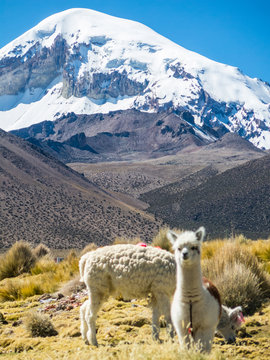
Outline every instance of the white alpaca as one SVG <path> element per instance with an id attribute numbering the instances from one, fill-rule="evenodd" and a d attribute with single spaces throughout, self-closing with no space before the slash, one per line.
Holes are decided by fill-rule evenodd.
<path id="1" fill-rule="evenodd" d="M 201 263 L 200 259 L 201 245 L 205 235 L 205 229 L 202 227 L 195 232 L 187 231 L 179 235 L 170 230 L 167 235 L 173 246 L 176 263 L 176 289 L 171 308 L 171 317 L 181 346 L 189 346 L 193 341 L 198 349 L 208 352 L 211 350 L 213 338 L 218 324 L 221 313 L 221 307 L 220 298 L 217 290 L 212 283 L 207 280 L 203 281 L 201 270 Z"/>
<path id="2" fill-rule="evenodd" d="M 152 295 L 153 321 L 153 337 L 158 340 L 159 332 L 159 316 L 165 315 L 170 336 L 174 336 L 171 328 L 170 309 L 170 301 L 175 291 L 176 281 L 176 265 L 174 256 L 169 252 L 151 247 L 143 248 L 136 245 L 116 245 L 105 247 L 83 255 L 79 263 L 81 278 L 87 285 L 89 293 L 89 299 L 81 307 L 81 331 L 83 339 L 88 343 L 96 344 L 95 329 L 95 321 L 98 309 L 102 302 L 110 295 L 117 295 L 117 293 L 130 298 L 135 298 L 146 297 L 150 292 Z M 230 316 L 231 309 L 224 307 L 222 319 L 224 318 L 223 324 L 219 331 L 227 340 L 235 334 L 231 328 L 233 319 Z"/>
<path id="3" fill-rule="evenodd" d="M 242 312 L 242 308 L 241 306 L 235 307 L 237 308 L 232 309 L 223 305 L 222 306 L 222 311 L 220 320 L 217 327 L 217 333 L 221 334 L 227 341 L 228 343 L 232 343 L 235 342 L 236 338 L 236 332 L 241 326 L 243 322 L 245 322 Z"/>
<path id="4" fill-rule="evenodd" d="M 175 263 L 172 259 L 172 253 L 152 247 L 143 247 L 127 244 L 129 245 L 114 245 L 101 248 L 83 255 L 79 263 L 81 278 L 85 283 L 88 290 L 89 298 L 85 305 L 81 306 L 81 327 L 82 337 L 87 339 L 90 344 L 97 345 L 95 324 L 98 310 L 103 302 L 111 295 L 117 296 L 122 295 L 125 299 L 142 298 L 146 297 L 151 293 L 152 300 L 151 304 L 152 308 L 152 332 L 154 339 L 159 339 L 159 317 L 163 314 L 165 318 L 170 336 L 173 337 L 173 330 L 170 315 L 170 300 L 175 288 Z"/>

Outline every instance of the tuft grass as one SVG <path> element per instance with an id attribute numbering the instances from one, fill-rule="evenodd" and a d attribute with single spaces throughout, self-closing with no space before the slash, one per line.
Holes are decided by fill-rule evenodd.
<path id="1" fill-rule="evenodd" d="M 159 247 L 170 252 L 173 252 L 171 243 L 170 242 L 167 237 L 167 233 L 169 229 L 170 228 L 166 227 L 161 229 L 160 230 L 156 236 L 154 237 L 152 242 L 151 245 L 155 247 Z M 179 232 L 178 230 L 177 232 Z"/>
<path id="2" fill-rule="evenodd" d="M 58 264 L 54 263 L 54 261 L 46 259 L 46 258 L 39 260 L 31 270 L 32 275 L 25 276 L 13 279 L 6 279 L 0 282 L 0 301 L 12 301 L 20 299 L 24 299 L 28 297 L 45 293 L 52 293 L 58 290 L 62 283 L 71 280 L 78 272 L 78 259 L 74 253 L 70 253 L 66 260 Z"/>
<path id="3" fill-rule="evenodd" d="M 21 241 L 15 243 L 5 255 L 1 258 L 0 269 L 0 280 L 7 278 L 15 277 L 25 273 L 29 272 L 35 263 L 36 262 L 36 258 L 33 252 L 31 247 L 28 243 Z"/>
<path id="4" fill-rule="evenodd" d="M 37 312 L 29 312 L 25 318 L 25 326 L 30 336 L 35 337 L 45 337 L 56 336 L 58 333 L 55 329 L 49 317 L 49 316 L 36 313 Z"/>
<path id="5" fill-rule="evenodd" d="M 85 246 L 83 250 L 81 251 L 80 256 L 81 256 L 88 252 L 93 251 L 97 249 L 97 245 L 94 243 L 89 243 L 89 244 Z"/>
<path id="6" fill-rule="evenodd" d="M 33 252 L 36 257 L 37 258 L 39 259 L 47 255 L 47 256 L 50 255 L 50 250 L 47 246 L 42 243 L 41 243 L 36 247 L 34 248 Z"/>
<path id="7" fill-rule="evenodd" d="M 233 241 L 223 242 L 219 248 L 217 247 L 211 256 L 205 259 L 202 264 L 203 274 L 212 281 L 216 285 L 220 292 L 224 303 L 229 306 L 235 306 L 242 305 L 246 313 L 251 314 L 270 296 L 270 281 L 269 276 L 265 271 L 255 255 L 250 251 L 248 246 L 245 244 Z M 210 245 L 210 249 L 216 247 L 218 243 Z"/>

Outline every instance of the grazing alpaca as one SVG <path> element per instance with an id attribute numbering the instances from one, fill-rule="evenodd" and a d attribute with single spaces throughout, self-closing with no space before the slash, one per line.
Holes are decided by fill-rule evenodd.
<path id="1" fill-rule="evenodd" d="M 171 308 L 171 317 L 181 346 L 188 346 L 194 341 L 196 347 L 203 351 L 210 352 L 215 331 L 218 324 L 221 313 L 221 309 L 220 297 L 217 289 L 210 281 L 202 278 L 201 269 L 201 245 L 205 235 L 205 229 L 202 227 L 195 232 L 187 231 L 179 235 L 172 231 L 168 231 L 167 238 L 171 241 L 175 253 L 176 267 L 176 289 Z"/>
<path id="2" fill-rule="evenodd" d="M 243 322 L 245 322 L 242 312 L 242 308 L 241 306 L 235 307 L 237 308 L 232 309 L 223 305 L 222 306 L 222 310 L 221 317 L 219 323 L 217 327 L 217 333 L 221 334 L 229 344 L 235 342 L 236 338 L 236 332 L 241 326 Z"/>

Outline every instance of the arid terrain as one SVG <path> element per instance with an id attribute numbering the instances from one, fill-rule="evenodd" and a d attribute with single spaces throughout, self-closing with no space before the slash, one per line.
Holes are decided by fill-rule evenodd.
<path id="1" fill-rule="evenodd" d="M 54 158 L 50 157 L 38 148 L 16 136 L 0 131 L 0 169 L 1 173 L 0 188 L 1 203 L 0 236 L 0 245 L 1 249 L 10 247 L 15 241 L 22 240 L 37 244 L 42 242 L 53 248 L 82 248 L 91 241 L 101 245 L 110 243 L 118 236 L 142 236 L 146 242 L 157 232 L 160 222 L 154 220 L 153 216 L 145 213 L 136 207 L 134 202 L 126 204 L 117 194 L 113 194 L 101 189 L 81 175 L 75 172 Z"/>

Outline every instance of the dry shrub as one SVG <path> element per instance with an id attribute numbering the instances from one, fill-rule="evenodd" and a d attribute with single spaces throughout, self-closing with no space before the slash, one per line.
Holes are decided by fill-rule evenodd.
<path id="1" fill-rule="evenodd" d="M 66 283 L 60 288 L 59 292 L 64 295 L 67 296 L 77 293 L 86 288 L 86 287 L 85 283 L 80 281 L 80 277 L 79 275 L 72 279 Z"/>
<path id="2" fill-rule="evenodd" d="M 0 285 L 0 301 L 13 301 L 27 298 L 28 297 L 36 295 L 40 295 L 44 293 L 56 291 L 58 284 L 54 279 L 54 275 L 45 273 L 47 274 L 42 274 L 35 276 L 30 276 L 21 278 L 9 279 L 4 280 Z"/>
<path id="3" fill-rule="evenodd" d="M 245 314 L 252 314 L 261 306 L 263 298 L 258 277 L 248 268 L 244 265 L 240 263 L 236 263 L 232 264 L 228 264 L 224 267 L 223 272 L 218 275 L 214 280 L 215 284 L 219 290 L 222 298 L 223 303 L 230 307 L 233 307 L 241 305 L 243 307 Z"/>
<path id="4" fill-rule="evenodd" d="M 31 269 L 31 273 L 32 275 L 36 275 L 45 273 L 50 272 L 55 272 L 57 268 L 57 264 L 52 260 L 46 256 L 37 261 L 33 268 Z"/>
<path id="5" fill-rule="evenodd" d="M 257 259 L 244 245 L 240 245 L 239 243 L 230 242 L 225 244 L 218 250 L 216 252 L 212 258 L 204 260 L 202 265 L 203 269 L 203 275 L 212 280 L 220 290 L 224 303 L 229 306 L 236 306 L 240 305 L 244 307 L 245 311 L 250 314 L 258 308 L 263 300 L 269 297 L 270 293 L 270 286 L 269 277 L 260 264 Z M 242 292 L 241 299 L 240 297 L 237 289 Z M 234 272 L 239 271 L 239 274 Z"/>
<path id="6" fill-rule="evenodd" d="M 42 243 L 40 243 L 33 251 L 34 255 L 39 259 L 47 255 L 50 255 L 50 250 L 47 246 Z"/>
<path id="7" fill-rule="evenodd" d="M 253 255 L 254 254 L 260 261 L 267 263 L 269 263 L 270 261 L 270 240 L 256 240 L 258 241 L 253 241 L 253 242 L 249 244 L 249 249 Z"/>
<path id="8" fill-rule="evenodd" d="M 169 228 L 162 228 L 155 237 L 154 237 L 151 245 L 157 247 L 159 247 L 170 252 L 173 252 L 171 243 L 170 242 L 167 238 L 167 233 L 169 230 Z M 176 230 L 175 230 L 173 231 L 180 232 Z"/>
<path id="9" fill-rule="evenodd" d="M 89 243 L 89 244 L 85 246 L 83 250 L 81 251 L 80 256 L 81 256 L 87 253 L 88 252 L 93 251 L 97 249 L 97 245 L 94 243 Z"/>
<path id="10" fill-rule="evenodd" d="M 131 244 L 135 245 L 141 242 L 141 239 L 137 237 L 133 238 L 120 237 L 116 237 L 113 243 L 113 245 L 124 244 Z"/>
<path id="11" fill-rule="evenodd" d="M 19 241 L 14 244 L 1 260 L 0 267 L 0 280 L 6 278 L 15 277 L 23 273 L 29 272 L 34 265 L 36 261 L 36 257 L 33 253 L 31 246 L 27 243 L 22 241 Z"/>
<path id="12" fill-rule="evenodd" d="M 57 335 L 58 333 L 55 329 L 50 319 L 47 315 L 43 315 L 36 313 L 33 312 L 28 314 L 25 320 L 25 326 L 27 330 L 32 337 L 48 337 Z"/>
<path id="13" fill-rule="evenodd" d="M 209 259 L 213 257 L 218 250 L 220 250 L 222 246 L 226 244 L 227 243 L 223 240 L 219 240 L 213 240 L 204 242 L 202 246 L 202 259 Z"/>

